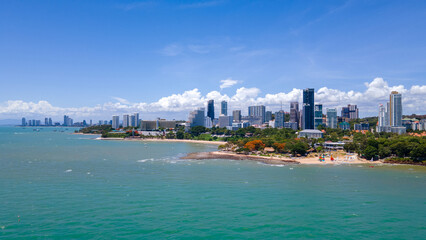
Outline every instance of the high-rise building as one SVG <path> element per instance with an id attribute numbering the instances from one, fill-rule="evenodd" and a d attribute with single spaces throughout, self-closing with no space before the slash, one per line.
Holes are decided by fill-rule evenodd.
<path id="1" fill-rule="evenodd" d="M 296 123 L 297 127 L 299 124 L 299 103 L 297 102 L 291 102 L 290 105 L 290 122 Z"/>
<path id="2" fill-rule="evenodd" d="M 248 109 L 248 116 L 251 117 L 260 117 L 262 123 L 264 123 L 266 121 L 265 114 L 266 116 L 265 110 L 265 106 L 261 105 L 257 106 L 249 106 Z"/>
<path id="3" fill-rule="evenodd" d="M 139 127 L 140 125 L 140 120 L 139 113 L 134 113 L 136 120 L 136 127 Z"/>
<path id="4" fill-rule="evenodd" d="M 221 114 L 225 116 L 229 115 L 228 114 L 227 102 L 226 101 L 222 101 L 221 104 Z"/>
<path id="5" fill-rule="evenodd" d="M 346 107 L 342 107 L 341 112 L 341 117 L 347 119 L 353 120 L 354 119 L 358 119 L 359 117 L 359 111 L 357 107 L 357 105 L 352 105 L 350 104 Z"/>
<path id="6" fill-rule="evenodd" d="M 26 126 L 27 124 L 26 119 L 24 116 L 22 119 L 21 126 Z"/>
<path id="7" fill-rule="evenodd" d="M 234 110 L 233 113 L 233 121 L 236 122 L 240 122 L 241 120 L 241 110 Z"/>
<path id="8" fill-rule="evenodd" d="M 284 127 L 285 115 L 284 111 L 281 110 L 281 111 L 276 112 L 275 115 L 275 128 L 282 128 Z"/>
<path id="9" fill-rule="evenodd" d="M 130 117 L 130 121 L 129 125 L 133 127 L 137 127 L 137 125 L 136 114 L 131 115 L 128 117 Z"/>
<path id="10" fill-rule="evenodd" d="M 314 129 L 314 89 L 312 88 L 308 88 L 303 90 L 303 129 Z"/>
<path id="11" fill-rule="evenodd" d="M 327 108 L 327 127 L 332 128 L 337 128 L 337 109 L 335 108 Z"/>
<path id="12" fill-rule="evenodd" d="M 47 116 L 45 119 L 45 123 L 44 124 L 45 126 L 49 126 L 49 122 Z"/>
<path id="13" fill-rule="evenodd" d="M 224 127 L 232 126 L 232 117 L 230 116 L 220 115 L 218 121 L 219 127 L 223 128 Z"/>
<path id="14" fill-rule="evenodd" d="M 51 118 L 48 119 L 49 126 L 53 126 L 53 122 Z"/>
<path id="15" fill-rule="evenodd" d="M 317 129 L 319 125 L 323 125 L 323 108 L 322 104 L 317 104 L 315 105 L 314 114 L 314 125 L 315 129 Z"/>
<path id="16" fill-rule="evenodd" d="M 62 125 L 67 126 L 71 126 L 73 125 L 73 121 L 69 116 L 65 115 L 64 116 L 64 124 Z"/>
<path id="17" fill-rule="evenodd" d="M 265 114 L 265 122 L 268 122 L 272 120 L 272 112 L 270 111 L 266 111 Z"/>
<path id="18" fill-rule="evenodd" d="M 205 118 L 204 113 L 205 112 L 204 108 L 200 108 L 200 109 L 195 110 L 191 112 L 190 112 L 188 121 L 190 127 L 200 126 L 204 126 L 205 122 Z"/>
<path id="19" fill-rule="evenodd" d="M 402 99 L 401 94 L 395 91 L 392 91 L 390 95 L 390 101 L 389 103 L 390 107 L 389 112 L 390 122 L 390 126 L 395 127 L 401 127 L 402 125 Z"/>
<path id="20" fill-rule="evenodd" d="M 119 116 L 115 115 L 113 116 L 112 117 L 112 128 L 114 129 L 118 129 L 120 125 L 119 118 Z"/>
<path id="21" fill-rule="evenodd" d="M 207 116 L 211 118 L 212 122 L 214 118 L 215 118 L 214 109 L 214 100 L 210 100 L 208 101 L 207 112 Z"/>
<path id="22" fill-rule="evenodd" d="M 128 114 L 124 114 L 126 115 L 123 115 L 123 128 L 125 128 L 130 126 L 130 119 Z"/>
<path id="23" fill-rule="evenodd" d="M 378 123 L 378 127 L 382 127 L 386 126 L 386 113 L 387 115 L 386 108 L 382 105 L 384 104 L 380 104 L 379 107 Z"/>

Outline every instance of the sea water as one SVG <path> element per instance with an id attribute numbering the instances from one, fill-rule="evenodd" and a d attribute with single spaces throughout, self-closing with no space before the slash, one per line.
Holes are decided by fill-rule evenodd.
<path id="1" fill-rule="evenodd" d="M 179 160 L 181 156 L 191 152 L 216 150 L 217 146 L 206 144 L 95 140 L 96 136 L 74 135 L 72 128 L 41 128 L 38 132 L 29 127 L 0 127 L 0 238 L 5 239 L 226 239 L 274 239 L 297 238 L 332 239 L 423 239 L 426 235 L 426 167 L 410 166 L 389 166 L 350 165 L 328 166 L 302 165 L 268 165 L 250 161 L 220 160 Z"/>

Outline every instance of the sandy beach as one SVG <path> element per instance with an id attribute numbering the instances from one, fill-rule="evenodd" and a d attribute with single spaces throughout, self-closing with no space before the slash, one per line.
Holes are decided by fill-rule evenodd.
<path id="1" fill-rule="evenodd" d="M 356 157 L 350 160 L 346 159 L 338 159 L 331 161 L 328 157 L 324 162 L 320 162 L 317 158 L 309 158 L 305 157 L 297 158 L 273 157 L 265 156 L 250 155 L 238 154 L 231 152 L 217 151 L 212 152 L 207 152 L 191 153 L 181 159 L 221 159 L 244 160 L 252 160 L 262 162 L 268 164 L 307 164 L 311 165 L 314 164 L 318 165 L 335 164 L 363 164 L 367 163 L 369 164 L 373 163 L 365 160 L 362 160 Z"/>

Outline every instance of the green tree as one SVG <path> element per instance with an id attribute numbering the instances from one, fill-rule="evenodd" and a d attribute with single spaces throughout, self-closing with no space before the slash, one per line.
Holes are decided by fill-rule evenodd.
<path id="1" fill-rule="evenodd" d="M 371 146 L 367 146 L 363 152 L 365 158 L 369 160 L 369 159 L 373 158 L 377 155 L 378 151 L 375 147 Z"/>

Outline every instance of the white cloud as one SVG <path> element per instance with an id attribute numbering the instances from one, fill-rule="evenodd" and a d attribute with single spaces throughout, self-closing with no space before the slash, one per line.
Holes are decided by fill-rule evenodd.
<path id="1" fill-rule="evenodd" d="M 229 79 L 222 80 L 220 81 L 221 83 L 220 87 L 221 89 L 228 88 L 235 85 L 240 82 L 241 82 L 241 81 L 230 79 L 232 78 L 227 78 Z"/>
<path id="2" fill-rule="evenodd" d="M 129 104 L 131 103 L 127 100 L 123 98 L 117 97 L 111 97 L 116 100 L 120 103 L 125 104 Z"/>
<path id="3" fill-rule="evenodd" d="M 230 96 L 223 94 L 217 91 L 212 91 L 204 95 L 196 88 L 177 94 L 173 94 L 169 96 L 160 98 L 158 101 L 149 103 L 144 102 L 132 103 L 125 99 L 117 97 L 113 97 L 117 102 L 109 102 L 91 107 L 66 108 L 54 106 L 47 101 L 31 102 L 27 102 L 20 100 L 12 100 L 0 103 L 0 119 L 7 119 L 25 117 L 38 117 L 43 118 L 47 116 L 59 118 L 66 114 L 78 119 L 83 119 L 89 117 L 94 118 L 99 117 L 108 118 L 112 115 L 136 112 L 140 112 L 144 116 L 156 114 L 162 117 L 179 116 L 179 119 L 185 119 L 189 111 L 199 107 L 205 107 L 207 100 L 214 99 L 219 108 L 219 102 L 224 100 L 228 102 L 229 109 L 240 109 L 245 113 L 249 105 L 262 104 L 266 106 L 268 110 L 276 111 L 279 110 L 282 102 L 284 110 L 289 111 L 289 102 L 294 101 L 302 102 L 302 89 L 294 89 L 286 93 L 282 92 L 273 94 L 268 93 L 263 96 L 260 95 L 261 91 L 257 88 L 249 88 L 241 87 L 236 90 L 234 95 Z M 408 89 L 402 85 L 391 86 L 381 78 L 375 78 L 372 82 L 364 84 L 366 88 L 363 92 L 355 91 L 344 91 L 323 87 L 317 90 L 315 94 L 315 102 L 323 104 L 324 108 L 339 108 L 348 104 L 357 104 L 360 109 L 360 116 L 372 116 L 377 115 L 378 108 L 378 104 L 388 102 L 390 92 L 395 90 L 403 94 L 403 108 L 404 114 L 409 114 L 413 113 L 426 114 L 426 97 L 426 85 L 415 85 Z M 221 82 L 230 86 L 236 84 L 233 82 Z M 233 81 L 237 80 L 226 79 Z"/>
<path id="4" fill-rule="evenodd" d="M 183 49 L 183 47 L 178 44 L 169 44 L 161 50 L 161 54 L 168 56 L 176 56 L 182 53 Z"/>

